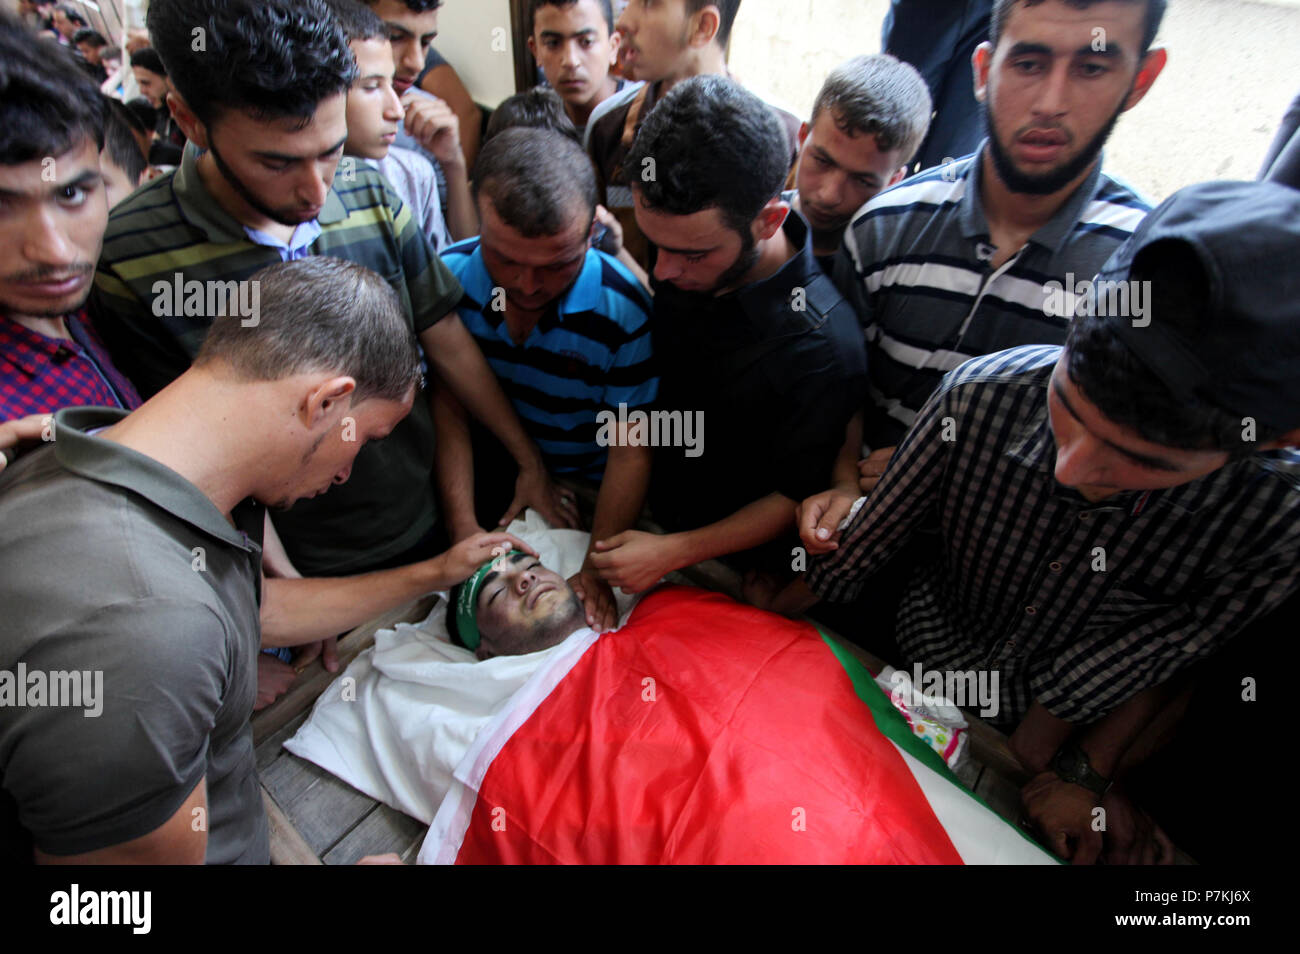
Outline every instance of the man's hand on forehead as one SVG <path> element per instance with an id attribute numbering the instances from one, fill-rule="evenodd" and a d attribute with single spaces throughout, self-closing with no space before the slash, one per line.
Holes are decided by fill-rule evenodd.
<path id="1" fill-rule="evenodd" d="M 474 534 L 458 543 L 437 559 L 443 563 L 441 575 L 446 579 L 446 587 L 467 580 L 490 561 L 495 561 L 515 550 L 533 557 L 537 556 L 536 551 L 524 541 L 508 533 L 500 532 Z"/>

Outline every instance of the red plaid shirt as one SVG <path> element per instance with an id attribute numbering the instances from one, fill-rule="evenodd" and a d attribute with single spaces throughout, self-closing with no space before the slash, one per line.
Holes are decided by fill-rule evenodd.
<path id="1" fill-rule="evenodd" d="M 64 316 L 71 339 L 54 339 L 29 329 L 4 315 L 0 315 L 0 422 L 38 413 L 52 413 L 65 407 L 84 406 L 120 407 L 131 410 L 141 405 L 139 395 L 131 384 L 112 364 L 101 340 L 83 310 Z"/>

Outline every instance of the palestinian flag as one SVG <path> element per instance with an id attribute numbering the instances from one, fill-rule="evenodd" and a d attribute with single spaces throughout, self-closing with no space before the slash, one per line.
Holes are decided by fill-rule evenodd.
<path id="1" fill-rule="evenodd" d="M 724 595 L 687 587 L 666 587 L 643 599 L 626 627 L 615 633 L 572 640 L 479 737 L 455 773 L 457 781 L 434 820 L 419 860 L 438 863 L 728 863 L 1051 863 L 1052 859 L 960 784 L 937 754 L 918 740 L 861 663 L 814 627 L 738 604 Z"/>

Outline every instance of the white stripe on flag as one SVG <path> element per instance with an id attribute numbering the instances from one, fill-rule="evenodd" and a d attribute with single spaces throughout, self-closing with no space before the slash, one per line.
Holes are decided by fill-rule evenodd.
<path id="1" fill-rule="evenodd" d="M 1030 841 L 1006 821 L 976 800 L 971 794 L 919 761 L 890 740 L 903 758 L 949 838 L 966 864 L 1058 864 L 1053 857 Z"/>
<path id="2" fill-rule="evenodd" d="M 576 633 L 569 637 L 563 650 L 535 672 L 509 700 L 509 704 L 480 731 L 453 773 L 452 785 L 434 817 L 417 859 L 417 864 L 454 864 L 470 822 L 480 786 L 491 764 L 511 737 L 530 717 L 600 636 L 588 628 L 584 634 Z"/>

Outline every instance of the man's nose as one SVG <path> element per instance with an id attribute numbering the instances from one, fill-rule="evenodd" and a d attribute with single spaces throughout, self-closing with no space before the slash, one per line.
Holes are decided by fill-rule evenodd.
<path id="1" fill-rule="evenodd" d="M 424 64 L 424 59 L 417 43 L 411 42 L 405 45 L 398 64 L 404 70 L 398 71 L 414 77 L 418 76 Z"/>
<path id="2" fill-rule="evenodd" d="M 318 206 L 323 205 L 330 186 L 331 173 L 326 176 L 322 176 L 320 167 L 315 163 L 310 163 L 306 165 L 303 175 L 299 179 L 298 197 L 304 205 Z"/>
<path id="3" fill-rule="evenodd" d="M 77 259 L 77 250 L 58 223 L 58 211 L 48 203 L 39 203 L 24 230 L 22 253 L 27 262 L 44 266 L 65 266 L 75 263 Z"/>
<path id="4" fill-rule="evenodd" d="M 654 277 L 660 281 L 671 281 L 683 275 L 685 263 L 679 257 L 661 250 L 657 257 L 654 270 Z"/>
<path id="5" fill-rule="evenodd" d="M 1058 117 L 1067 112 L 1068 104 L 1069 73 L 1070 65 L 1066 60 L 1053 64 L 1039 85 L 1038 94 L 1034 104 L 1036 114 L 1041 117 Z"/>
<path id="6" fill-rule="evenodd" d="M 838 207 L 843 199 L 844 176 L 838 172 L 833 172 L 823 177 L 818 187 L 814 192 L 813 198 L 816 203 L 827 209 Z"/>
<path id="7" fill-rule="evenodd" d="M 533 295 L 540 291 L 541 285 L 540 274 L 537 269 L 525 267 L 520 270 L 519 275 L 519 282 L 520 290 L 529 295 Z"/>
<path id="8" fill-rule="evenodd" d="M 400 99 L 394 89 L 391 86 L 387 88 L 386 99 L 383 115 L 386 120 L 393 121 L 401 121 L 404 117 L 404 110 Z"/>
<path id="9" fill-rule="evenodd" d="M 1064 445 L 1058 446 L 1055 473 L 1056 480 L 1064 486 L 1075 486 L 1102 482 L 1097 479 L 1103 463 L 1100 452 L 1100 445 L 1087 435 L 1080 435 L 1073 438 Z"/>

